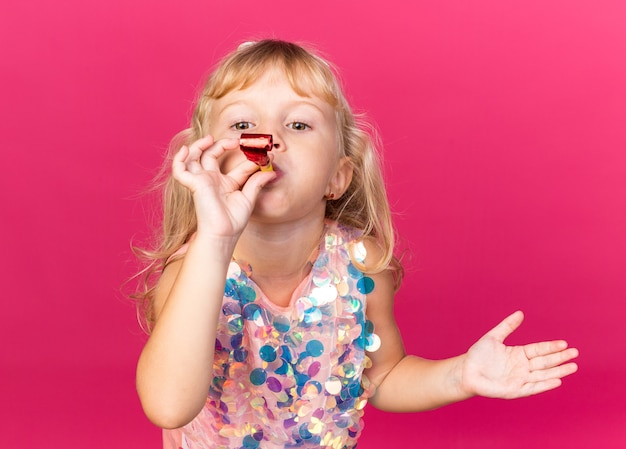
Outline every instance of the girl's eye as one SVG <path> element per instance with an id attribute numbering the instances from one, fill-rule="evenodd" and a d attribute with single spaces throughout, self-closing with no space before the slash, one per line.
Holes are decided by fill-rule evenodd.
<path id="1" fill-rule="evenodd" d="M 249 129 L 252 127 L 252 123 L 248 122 L 238 122 L 234 124 L 233 127 L 235 130 L 239 130 L 241 131 Z"/>
<path id="2" fill-rule="evenodd" d="M 310 127 L 310 126 L 305 123 L 301 122 L 293 122 L 286 125 L 290 128 L 297 131 L 303 131 L 311 128 Z"/>

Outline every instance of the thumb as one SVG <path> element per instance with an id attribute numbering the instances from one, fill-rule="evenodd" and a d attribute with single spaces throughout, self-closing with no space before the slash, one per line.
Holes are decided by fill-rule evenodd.
<path id="1" fill-rule="evenodd" d="M 501 343 L 520 326 L 524 319 L 523 312 L 517 311 L 507 317 L 496 326 L 487 333 L 486 335 L 496 340 Z"/>
<path id="2" fill-rule="evenodd" d="M 251 203 L 255 203 L 256 199 L 263 188 L 266 184 L 273 180 L 276 176 L 276 172 L 272 171 L 257 171 L 246 181 L 242 188 L 242 192 L 248 199 Z"/>

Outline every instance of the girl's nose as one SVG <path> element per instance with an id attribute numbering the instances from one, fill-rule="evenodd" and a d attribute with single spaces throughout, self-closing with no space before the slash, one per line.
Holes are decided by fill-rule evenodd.
<path id="1" fill-rule="evenodd" d="M 273 150 L 281 151 L 285 151 L 286 150 L 285 141 L 284 143 L 281 136 L 278 132 L 274 132 L 272 133 L 273 137 Z"/>

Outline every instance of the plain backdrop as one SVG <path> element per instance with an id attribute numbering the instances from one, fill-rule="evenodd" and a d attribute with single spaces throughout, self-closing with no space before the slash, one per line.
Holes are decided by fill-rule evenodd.
<path id="1" fill-rule="evenodd" d="M 134 387 L 134 366 L 145 339 L 123 285 L 139 267 L 130 250 L 130 240 L 140 243 L 148 240 L 156 201 L 145 192 L 171 138 L 188 124 L 192 104 L 201 82 L 218 58 L 244 40 L 275 37 L 311 44 L 338 66 L 353 106 L 375 123 L 382 138 L 390 199 L 405 250 L 406 280 L 396 299 L 397 316 L 408 351 L 433 359 L 462 353 L 487 330 L 517 308 L 527 313 L 523 327 L 508 340 L 514 344 L 562 337 L 581 350 L 580 371 L 555 392 L 515 401 L 475 399 L 431 412 L 409 415 L 384 414 L 369 407 L 360 448 L 626 448 L 626 356 L 626 4 L 623 0 L 329 1 L 166 1 L 4 0 L 0 6 L 0 294 L 0 448 L 159 448 L 161 434 L 142 414 Z"/>

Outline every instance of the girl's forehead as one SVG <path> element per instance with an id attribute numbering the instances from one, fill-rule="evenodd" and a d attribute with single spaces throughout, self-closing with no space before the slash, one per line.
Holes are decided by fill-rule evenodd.
<path id="1" fill-rule="evenodd" d="M 314 90 L 312 87 L 312 83 L 304 77 L 301 76 L 295 77 L 278 68 L 267 68 L 269 69 L 259 74 L 257 77 L 246 80 L 237 90 L 242 91 L 257 89 L 283 89 L 292 91 L 300 96 L 314 96 Z"/>
<path id="2" fill-rule="evenodd" d="M 261 63 L 251 71 L 234 71 L 230 73 L 225 84 L 214 86 L 213 92 L 216 99 L 240 91 L 246 91 L 261 85 L 267 87 L 288 87 L 300 97 L 316 97 L 334 107 L 338 104 L 338 99 L 334 83 L 326 76 L 307 66 L 298 65 L 286 66 L 277 64 Z"/>
<path id="3" fill-rule="evenodd" d="M 328 101 L 326 97 L 320 95 L 314 90 L 294 84 L 286 74 L 276 69 L 274 69 L 263 74 L 260 78 L 256 79 L 245 85 L 232 89 L 224 94 L 221 98 L 215 100 L 215 104 L 218 105 L 218 110 L 230 104 L 246 103 L 258 101 L 272 103 L 293 103 L 306 104 L 308 103 L 325 110 L 334 109 L 332 103 Z"/>

